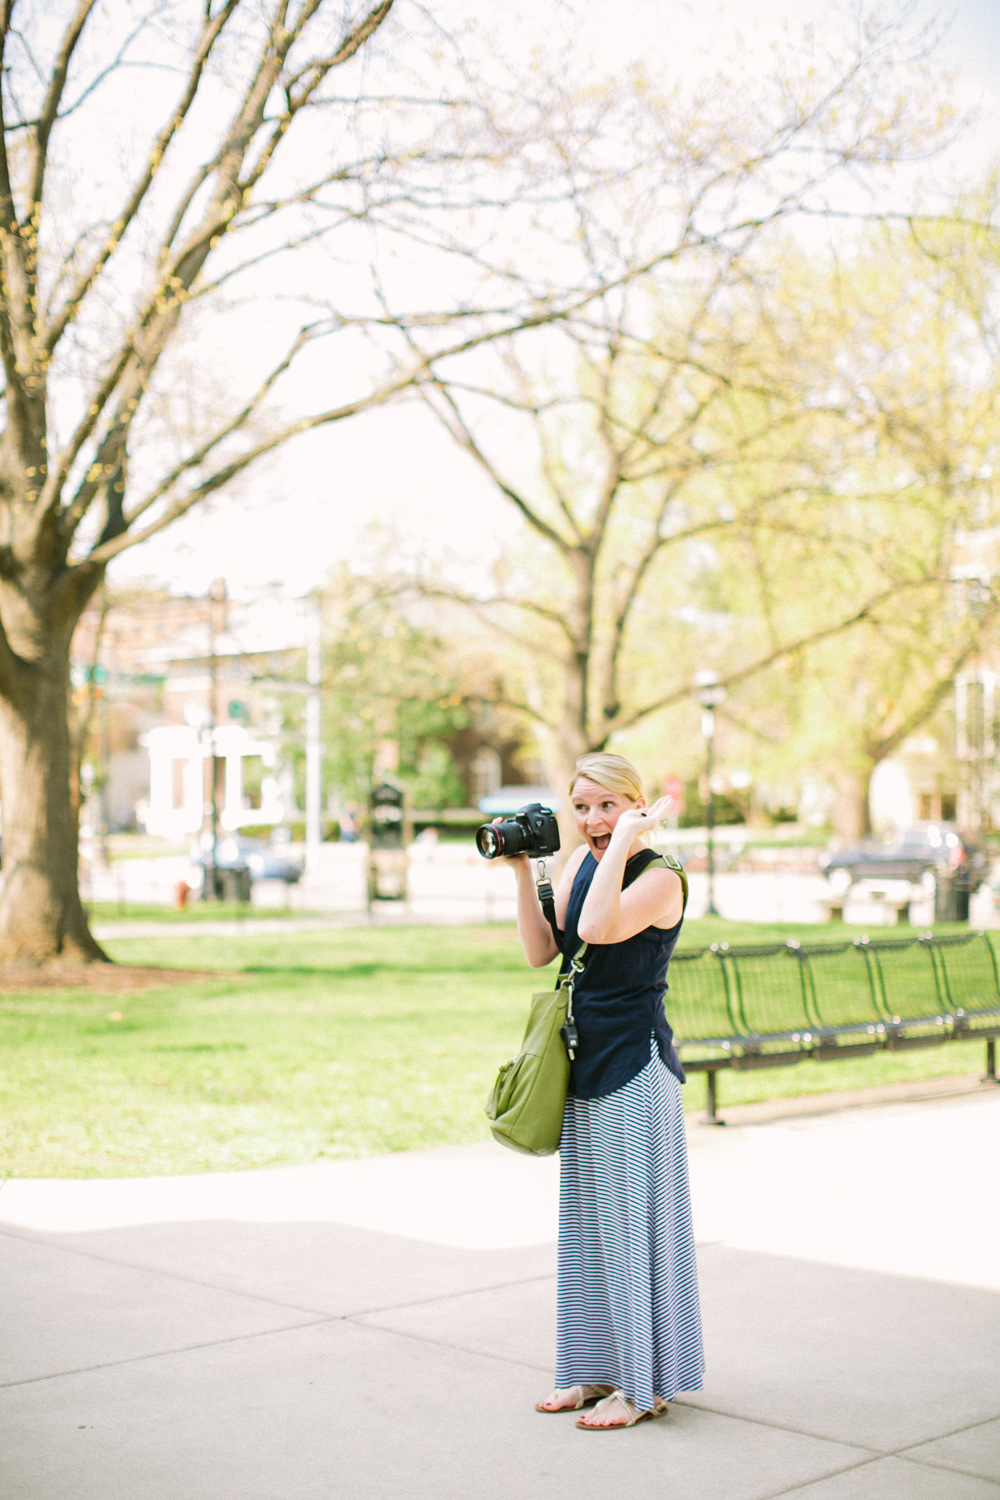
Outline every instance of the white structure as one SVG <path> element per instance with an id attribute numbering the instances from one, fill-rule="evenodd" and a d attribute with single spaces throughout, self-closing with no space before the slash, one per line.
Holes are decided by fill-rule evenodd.
<path id="1" fill-rule="evenodd" d="M 869 803 L 872 826 L 876 832 L 909 828 L 918 820 L 917 803 L 906 764 L 897 759 L 886 759 L 877 765 L 872 775 L 870 787 Z"/>
<path id="2" fill-rule="evenodd" d="M 211 797 L 211 778 L 214 774 L 220 828 L 227 831 L 282 822 L 285 808 L 279 800 L 276 747 L 239 725 L 224 724 L 212 731 L 188 725 L 170 725 L 149 730 L 142 738 L 150 759 L 150 789 L 146 831 L 178 841 L 202 831 Z"/>

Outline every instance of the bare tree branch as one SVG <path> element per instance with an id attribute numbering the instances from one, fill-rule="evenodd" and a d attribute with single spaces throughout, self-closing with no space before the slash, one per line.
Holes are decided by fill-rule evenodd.
<path id="1" fill-rule="evenodd" d="M 484 599 L 457 589 L 446 588 L 417 581 L 411 587 L 423 598 L 433 598 L 462 605 L 483 614 L 495 609 L 509 608 L 533 615 L 556 627 L 565 638 L 570 648 L 575 644 L 563 613 L 556 609 L 547 607 L 532 600 L 509 598 L 502 595 Z M 535 650 L 538 644 L 527 641 L 522 637 L 518 637 L 521 643 Z M 491 628 L 501 631 L 501 627 L 491 620 Z"/>
<path id="2" fill-rule="evenodd" d="M 114 222 L 102 246 L 79 278 L 60 311 L 50 323 L 44 338 L 45 352 L 50 355 L 61 339 L 67 327 L 75 318 L 85 297 L 111 258 L 126 231 L 134 219 L 158 173 L 165 154 L 187 116 L 196 98 L 204 69 L 213 47 L 239 4 L 239 0 L 226 0 L 219 12 L 213 17 L 207 11 L 201 37 L 194 53 L 186 87 L 178 104 L 156 138 L 145 168 Z"/>
<path id="3" fill-rule="evenodd" d="M 451 392 L 446 385 L 435 377 L 432 382 L 448 409 L 450 416 L 444 414 L 431 402 L 427 403 L 445 428 L 486 473 L 503 495 L 513 503 L 533 529 L 565 554 L 572 544 L 567 541 L 537 513 L 526 497 L 501 475 L 475 438 Z"/>
<path id="4" fill-rule="evenodd" d="M 844 634 L 858 625 L 875 617 L 879 609 L 909 590 L 940 585 L 939 579 L 920 579 L 885 590 L 868 600 L 857 610 L 836 622 L 788 642 L 748 665 L 720 677 L 720 685 L 728 689 L 735 687 L 762 673 L 781 659 L 800 655 L 815 646 Z M 692 694 L 691 684 L 685 684 L 621 717 L 608 727 L 608 735 L 618 730 L 632 727 L 658 712 L 690 698 Z"/>
<path id="5" fill-rule="evenodd" d="M 983 636 L 1000 615 L 1000 600 L 994 597 L 984 619 L 979 623 L 980 627 L 969 636 L 917 703 L 892 732 L 867 741 L 866 747 L 872 758 L 880 761 L 892 754 L 918 729 L 928 722 L 936 710 L 954 689 L 955 678 L 969 660 L 981 649 Z"/>
<path id="6" fill-rule="evenodd" d="M 505 693 L 490 697 L 471 694 L 465 696 L 465 701 L 479 704 L 485 707 L 504 708 L 520 713 L 553 732 L 558 732 L 559 726 L 557 722 L 541 713 L 538 709 L 524 701 L 515 698 Z"/>
<path id="7" fill-rule="evenodd" d="M 97 0 L 78 0 L 77 8 L 65 31 L 55 61 L 46 95 L 34 134 L 32 161 L 26 218 L 30 222 L 35 216 L 41 204 L 51 131 L 58 117 L 60 105 L 67 80 L 70 63 L 87 21 L 95 6 Z"/>

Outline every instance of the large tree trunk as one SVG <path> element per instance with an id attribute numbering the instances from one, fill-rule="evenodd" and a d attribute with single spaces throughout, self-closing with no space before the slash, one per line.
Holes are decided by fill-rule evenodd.
<path id="1" fill-rule="evenodd" d="M 559 732 L 552 731 L 541 737 L 541 746 L 548 784 L 561 795 L 562 805 L 558 817 L 560 831 L 561 849 L 557 859 L 557 868 L 561 868 L 567 858 L 581 841 L 568 794 L 578 759 L 588 752 L 606 747 L 595 743 L 582 716 L 586 705 L 586 695 L 583 679 L 586 672 L 586 656 L 582 656 L 571 663 L 566 673 L 565 696 Z"/>
<path id="2" fill-rule="evenodd" d="M 571 580 L 571 592 L 565 618 L 573 641 L 565 663 L 559 731 L 548 736 L 544 756 L 549 783 L 562 797 L 562 806 L 558 815 L 561 843 L 558 867 L 562 867 L 567 857 L 581 843 L 568 795 L 577 759 L 594 748 L 590 731 L 590 682 L 594 619 L 594 581 L 595 555 L 593 549 L 578 545 L 564 554 Z"/>
<path id="3" fill-rule="evenodd" d="M 560 832 L 561 848 L 557 863 L 559 869 L 580 842 L 580 838 L 568 794 L 577 759 L 587 751 L 588 746 L 578 727 L 570 721 L 565 724 L 558 741 L 554 737 L 545 758 L 548 780 L 553 789 L 559 793 L 562 803 L 558 818 Z"/>
<path id="4" fill-rule="evenodd" d="M 833 825 L 836 836 L 845 842 L 852 842 L 868 836 L 872 830 L 870 810 L 870 786 L 875 764 L 868 764 L 853 771 L 844 771 L 836 778 L 833 814 Z"/>
<path id="5" fill-rule="evenodd" d="M 10 966 L 71 965 L 108 959 L 90 933 L 78 890 L 78 826 L 71 788 L 71 741 L 69 725 L 69 645 L 72 633 L 63 628 L 55 641 L 50 638 L 44 654 L 28 663 L 22 660 L 19 689 L 13 700 L 0 700 L 0 795 L 3 812 L 2 864 L 3 892 L 0 901 L 0 963 Z"/>

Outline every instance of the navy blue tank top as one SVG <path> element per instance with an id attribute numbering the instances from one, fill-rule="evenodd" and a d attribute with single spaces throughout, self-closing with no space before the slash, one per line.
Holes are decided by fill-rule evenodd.
<path id="1" fill-rule="evenodd" d="M 667 968 L 681 929 L 683 919 L 669 930 L 650 926 L 622 943 L 588 946 L 585 967 L 574 991 L 574 1011 L 580 1041 L 571 1070 L 569 1092 L 580 1098 L 596 1098 L 611 1093 L 631 1081 L 649 1063 L 651 1039 L 655 1037 L 659 1054 L 666 1066 L 683 1084 L 686 1080 L 663 1007 Z M 574 880 L 567 908 L 562 973 L 581 944 L 577 929 L 581 911 L 598 863 L 588 851 Z M 645 849 L 627 860 L 621 889 L 626 889 L 657 855 Z"/>

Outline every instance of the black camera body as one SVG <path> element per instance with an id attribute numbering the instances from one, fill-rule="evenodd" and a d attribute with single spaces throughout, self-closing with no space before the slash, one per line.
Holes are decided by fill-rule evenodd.
<path id="1" fill-rule="evenodd" d="M 551 810 L 536 802 L 522 807 L 512 818 L 506 818 L 498 824 L 488 823 L 480 827 L 476 833 L 477 848 L 483 857 L 489 859 L 525 854 L 535 857 L 546 857 L 561 849 L 557 819 Z"/>

